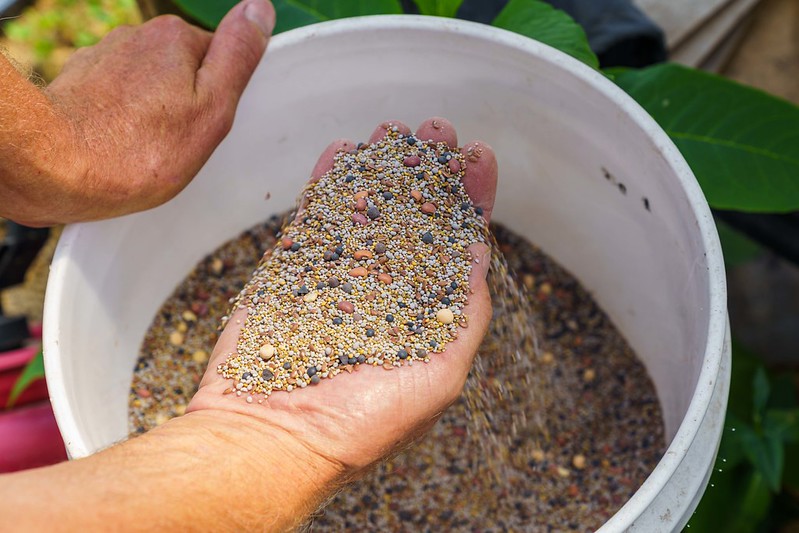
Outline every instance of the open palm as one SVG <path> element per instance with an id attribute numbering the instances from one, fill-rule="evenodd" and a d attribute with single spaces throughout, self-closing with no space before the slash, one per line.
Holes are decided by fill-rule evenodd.
<path id="1" fill-rule="evenodd" d="M 459 330 L 457 339 L 448 344 L 444 352 L 432 355 L 429 363 L 419 362 L 390 370 L 361 364 L 351 373 L 342 373 L 331 380 L 324 380 L 318 385 L 288 392 L 276 391 L 261 403 L 247 403 L 235 395 L 223 395 L 224 390 L 230 386 L 230 381 L 218 374 L 215 368 L 234 351 L 247 311 L 242 309 L 233 314 L 215 348 L 199 390 L 188 407 L 190 411 L 205 409 L 227 410 L 248 414 L 286 431 L 314 452 L 351 470 L 362 469 L 423 433 L 460 394 L 477 349 L 487 329 L 491 314 L 490 298 L 485 278 L 488 266 L 488 248 L 481 243 L 470 246 L 474 259 L 469 280 L 470 296 L 464 311 L 470 318 L 468 327 Z M 468 143 L 462 150 L 467 160 L 464 186 L 474 204 L 483 209 L 484 218 L 489 219 L 493 205 L 497 178 L 496 160 L 492 150 L 483 143 Z M 446 119 L 435 118 L 426 120 L 414 134 L 420 139 L 446 143 L 453 148 L 458 145 L 455 130 Z M 354 142 L 339 139 L 323 152 L 312 173 L 312 179 L 317 179 L 331 168 L 336 151 L 353 149 Z M 395 126 L 403 133 L 410 133 L 408 127 L 396 121 L 378 126 L 369 141 L 374 143 L 385 135 L 388 127 Z"/>

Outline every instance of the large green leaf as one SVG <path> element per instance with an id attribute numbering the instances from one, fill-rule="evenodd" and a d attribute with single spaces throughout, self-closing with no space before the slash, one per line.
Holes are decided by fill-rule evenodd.
<path id="1" fill-rule="evenodd" d="M 663 64 L 644 69 L 612 71 L 614 81 L 648 111 L 671 137 L 693 170 L 711 206 L 718 208 L 758 212 L 785 212 L 799 209 L 799 107 L 763 92 L 711 74 L 673 64 Z"/>
<path id="2" fill-rule="evenodd" d="M 6 407 L 9 408 L 13 406 L 20 395 L 29 385 L 38 379 L 44 377 L 44 369 L 43 354 L 40 350 L 26 366 L 14 384 L 8 398 Z"/>
<path id="3" fill-rule="evenodd" d="M 414 0 L 421 14 L 426 15 L 446 17 L 454 18 L 463 0 Z"/>
<path id="4" fill-rule="evenodd" d="M 572 56 L 594 68 L 598 68 L 599 64 L 597 57 L 590 48 L 583 28 L 564 12 L 555 9 L 550 5 L 539 0 L 510 0 L 493 22 L 494 26 L 518 33 L 544 43 Z"/>
<path id="5" fill-rule="evenodd" d="M 327 20 L 367 15 L 382 14 L 401 14 L 402 10 L 399 0 L 273 0 L 277 18 L 274 33 L 278 33 L 292 29 Z M 190 16 L 210 28 L 215 28 L 230 8 L 237 4 L 239 0 L 174 0 L 175 4 Z"/>
<path id="6" fill-rule="evenodd" d="M 216 28 L 220 21 L 229 10 L 238 3 L 238 0 L 172 0 L 182 11 L 190 16 L 198 22 L 211 29 Z"/>
<path id="7" fill-rule="evenodd" d="M 782 440 L 773 435 L 762 435 L 749 426 L 744 424 L 736 428 L 744 453 L 749 461 L 763 477 L 771 490 L 775 493 L 779 493 L 784 463 L 784 446 Z"/>

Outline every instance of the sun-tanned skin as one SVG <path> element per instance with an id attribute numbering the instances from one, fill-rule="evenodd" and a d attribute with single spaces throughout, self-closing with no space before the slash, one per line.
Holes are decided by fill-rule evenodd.
<path id="1" fill-rule="evenodd" d="M 425 431 L 460 393 L 491 314 L 483 248 L 472 248 L 476 258 L 470 278 L 469 328 L 430 362 L 388 371 L 370 366 L 305 389 L 273 394 L 263 406 L 220 394 L 229 385 L 215 372 L 216 364 L 235 348 L 239 325 L 234 317 L 221 336 L 204 379 L 186 415 L 170 421 L 144 435 L 116 445 L 87 458 L 0 477 L 0 529 L 24 531 L 88 530 L 281 531 L 295 528 L 344 483 L 359 476 L 371 464 L 396 451 Z M 75 61 L 70 76 L 52 86 L 50 98 L 32 93 L 0 57 L 0 108 L 15 107 L 13 95 L 18 95 L 16 114 L 0 117 L 0 216 L 38 225 L 109 217 L 157 205 L 178 194 L 228 130 L 238 96 L 268 39 L 245 15 L 242 3 L 231 11 L 214 38 L 173 19 L 124 31 Z M 498 173 L 494 154 L 486 144 L 471 142 L 464 185 L 472 200 L 490 217 Z M 97 65 L 131 65 L 130 53 L 140 65 L 151 58 L 157 66 L 147 74 L 168 80 L 151 95 L 140 76 L 121 67 L 110 70 L 140 90 L 119 90 Z M 453 126 L 441 118 L 424 121 L 415 136 L 458 146 Z M 193 79 L 194 96 L 177 93 L 176 112 L 164 121 L 154 119 L 171 83 L 185 87 Z M 336 150 L 351 148 L 352 141 L 333 142 L 321 156 L 311 175 L 317 178 L 331 167 Z M 222 57 L 246 49 L 252 52 L 239 72 L 223 72 Z M 85 135 L 107 120 L 112 139 L 75 140 L 75 132 Z M 165 31 L 182 43 L 167 53 L 153 49 L 148 40 L 162 39 Z M 124 138 L 146 137 L 159 130 L 168 142 L 137 147 Z M 265 27 L 273 27 L 274 11 L 262 0 L 249 0 L 269 19 Z M 173 63 L 185 67 L 187 62 L 195 66 L 176 79 L 164 71 Z M 200 133 L 188 131 L 179 123 L 188 115 L 203 126 Z M 203 86 L 214 87 L 212 100 L 196 107 Z M 81 68 L 95 81 L 81 88 Z M 141 115 L 133 119 L 115 114 L 125 108 Z M 216 74 L 200 74 L 209 63 L 220 69 Z M 371 142 L 385 134 L 386 123 L 373 133 Z M 185 156 L 175 157 L 176 146 L 188 145 Z M 81 179 L 87 179 L 91 190 L 82 196 Z M 73 163 L 57 170 L 59 160 Z M 109 172 L 111 164 L 124 171 Z M 393 121 L 405 133 L 409 128 Z M 237 84 L 224 77 L 236 76 Z"/>

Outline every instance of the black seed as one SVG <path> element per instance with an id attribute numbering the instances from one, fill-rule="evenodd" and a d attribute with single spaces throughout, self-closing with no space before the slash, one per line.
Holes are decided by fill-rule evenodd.
<path id="1" fill-rule="evenodd" d="M 390 200 L 394 198 L 394 194 L 389 191 L 386 191 L 382 193 L 382 197 L 386 200 Z"/>
<path id="2" fill-rule="evenodd" d="M 288 361 L 283 364 L 283 368 L 287 370 L 291 369 L 292 365 L 290 361 L 289 363 Z"/>
<path id="3" fill-rule="evenodd" d="M 315 385 L 319 383 L 321 379 L 319 375 L 315 375 L 311 377 L 310 383 L 313 385 Z"/>
<path id="4" fill-rule="evenodd" d="M 440 164 L 446 164 L 448 161 L 448 157 L 447 159 L 446 154 L 439 156 L 438 159 L 437 159 Z"/>
<path id="5" fill-rule="evenodd" d="M 343 322 L 342 318 L 338 317 L 334 317 L 332 321 L 333 324 L 335 325 L 339 325 L 343 323 Z"/>
<path id="6" fill-rule="evenodd" d="M 372 220 L 376 219 L 380 216 L 380 212 L 378 208 L 376 206 L 372 206 L 367 209 L 367 216 Z"/>
<path id="7" fill-rule="evenodd" d="M 307 375 L 310 377 L 314 376 L 317 372 L 317 370 L 315 366 L 309 366 L 306 371 Z"/>
<path id="8" fill-rule="evenodd" d="M 347 362 L 348 364 L 353 365 L 357 362 L 357 358 L 353 357 L 349 357 Z"/>
<path id="9" fill-rule="evenodd" d="M 422 241 L 427 244 L 432 244 L 434 239 L 433 240 L 433 236 L 431 232 L 425 232 L 422 236 Z"/>
<path id="10" fill-rule="evenodd" d="M 373 337 L 375 334 L 375 330 L 371 328 L 368 328 L 366 331 L 366 336 L 369 337 Z"/>
<path id="11" fill-rule="evenodd" d="M 298 295 L 305 295 L 309 293 L 309 290 L 307 286 L 306 285 L 302 285 L 297 291 Z"/>
<path id="12" fill-rule="evenodd" d="M 415 177 L 420 180 L 423 180 L 425 177 L 425 173 L 423 172 L 418 172 Z"/>
<path id="13" fill-rule="evenodd" d="M 345 178 L 345 182 L 348 183 L 352 182 L 355 179 L 354 175 L 350 174 L 348 174 Z"/>
<path id="14" fill-rule="evenodd" d="M 348 364 L 348 359 L 347 355 L 343 354 L 339 356 L 339 362 L 341 365 L 345 365 Z"/>
<path id="15" fill-rule="evenodd" d="M 438 345 L 437 341 L 433 340 L 432 339 L 429 343 L 429 344 L 432 348 L 436 348 Z"/>
<path id="16" fill-rule="evenodd" d="M 441 303 L 445 305 L 449 305 L 451 304 L 451 300 L 447 297 L 445 297 L 441 299 Z"/>
<path id="17" fill-rule="evenodd" d="M 454 244 L 456 241 L 456 240 L 453 236 L 448 237 L 448 243 Z"/>
<path id="18" fill-rule="evenodd" d="M 333 251 L 327 250 L 323 253 L 323 259 L 326 261 L 334 261 L 333 257 L 335 254 Z"/>
<path id="19" fill-rule="evenodd" d="M 344 247 L 339 245 L 339 246 L 336 247 L 335 252 L 338 256 L 340 256 L 342 255 L 344 251 Z"/>
<path id="20" fill-rule="evenodd" d="M 471 205 L 471 204 L 467 202 L 463 202 L 460 207 L 462 211 L 466 211 L 470 209 Z"/>
<path id="21" fill-rule="evenodd" d="M 357 358 L 357 362 L 360 363 L 364 363 L 366 359 L 364 355 L 359 355 Z"/>
<path id="22" fill-rule="evenodd" d="M 406 140 L 407 144 L 411 145 L 412 146 L 416 144 L 417 140 L 414 136 L 408 136 Z"/>
<path id="23" fill-rule="evenodd" d="M 456 281 L 452 281 L 450 284 L 450 287 L 453 289 L 457 289 L 459 285 L 458 284 Z"/>
<path id="24" fill-rule="evenodd" d="M 314 269 L 310 266 L 305 266 L 304 269 L 305 272 L 310 272 Z"/>
<path id="25" fill-rule="evenodd" d="M 386 246 L 383 242 L 378 242 L 375 246 L 375 252 L 378 254 L 382 254 L 386 252 Z"/>
<path id="26" fill-rule="evenodd" d="M 407 306 L 408 305 L 404 302 L 399 302 L 397 303 L 400 308 L 406 308 Z"/>
<path id="27" fill-rule="evenodd" d="M 319 282 L 316 284 L 316 288 L 317 290 L 324 289 L 325 285 L 324 282 Z"/>
<path id="28" fill-rule="evenodd" d="M 297 251 L 301 248 L 301 244 L 296 242 L 290 246 L 291 251 Z"/>
<path id="29" fill-rule="evenodd" d="M 337 278 L 333 277 L 329 279 L 327 283 L 331 288 L 335 288 L 339 286 L 340 282 Z"/>
<path id="30" fill-rule="evenodd" d="M 398 350 L 397 355 L 399 358 L 404 360 L 405 359 L 408 357 L 408 353 L 407 350 L 403 349 L 399 349 L 401 350 Z"/>
<path id="31" fill-rule="evenodd" d="M 390 323 L 394 321 L 394 316 L 391 314 L 387 314 L 386 317 L 386 321 Z"/>
<path id="32" fill-rule="evenodd" d="M 262 373 L 262 378 L 265 380 L 271 380 L 274 376 L 273 372 L 272 372 L 268 369 L 264 369 Z"/>
<path id="33" fill-rule="evenodd" d="M 478 215 L 483 215 L 484 209 L 480 207 L 476 207 L 475 209 L 475 213 Z"/>
<path id="34" fill-rule="evenodd" d="M 427 356 L 427 352 L 425 350 L 421 349 L 417 349 L 416 354 L 417 357 L 422 359 L 426 357 Z"/>
<path id="35" fill-rule="evenodd" d="M 252 375 L 250 372 L 244 372 L 242 376 L 242 381 L 244 381 L 250 379 Z"/>
<path id="36" fill-rule="evenodd" d="M 349 282 L 345 282 L 341 287 L 343 291 L 347 293 L 351 293 L 353 289 L 353 287 L 351 283 Z"/>

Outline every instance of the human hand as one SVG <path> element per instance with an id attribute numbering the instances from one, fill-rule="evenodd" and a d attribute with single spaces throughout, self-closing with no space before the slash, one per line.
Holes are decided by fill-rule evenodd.
<path id="1" fill-rule="evenodd" d="M 284 436 L 288 435 L 301 454 L 310 455 L 309 464 L 321 461 L 334 466 L 345 477 L 356 475 L 371 464 L 408 443 L 428 429 L 442 413 L 460 394 L 478 347 L 487 329 L 491 314 L 490 298 L 485 278 L 488 266 L 488 248 L 480 243 L 469 248 L 478 260 L 473 262 L 469 280 L 470 294 L 464 313 L 469 316 L 469 327 L 458 331 L 457 339 L 448 344 L 445 352 L 432 355 L 429 362 L 389 370 L 361 364 L 353 373 L 341 373 L 331 380 L 323 380 L 317 385 L 288 392 L 273 392 L 262 404 L 246 402 L 234 395 L 222 395 L 230 383 L 217 373 L 217 366 L 236 350 L 240 329 L 246 318 L 246 308 L 235 312 L 219 339 L 198 392 L 189 405 L 188 412 L 236 412 L 261 421 Z M 475 205 L 481 207 L 486 220 L 491 216 L 497 177 L 496 159 L 490 147 L 481 143 L 470 143 L 463 148 L 464 154 L 471 148 L 463 180 L 465 188 Z M 418 139 L 446 142 L 451 148 L 458 146 L 454 128 L 445 119 L 430 119 L 421 125 L 415 134 Z M 317 179 L 331 168 L 336 151 L 353 149 L 354 143 L 342 140 L 333 143 L 322 154 L 312 173 L 312 179 Z M 386 134 L 386 123 L 374 132 L 369 142 L 375 142 Z M 410 133 L 406 126 L 393 122 L 404 133 Z"/>
<path id="2" fill-rule="evenodd" d="M 269 0 L 245 0 L 232 9 L 220 24 L 214 35 L 172 16 L 157 17 L 138 27 L 121 27 L 114 30 L 97 45 L 78 50 L 46 91 L 63 121 L 71 152 L 60 159 L 60 179 L 40 182 L 34 190 L 29 190 L 30 201 L 23 214 L 16 217 L 20 222 L 37 225 L 107 218 L 154 207 L 172 198 L 188 184 L 230 129 L 239 98 L 265 49 L 274 26 L 275 14 Z"/>

